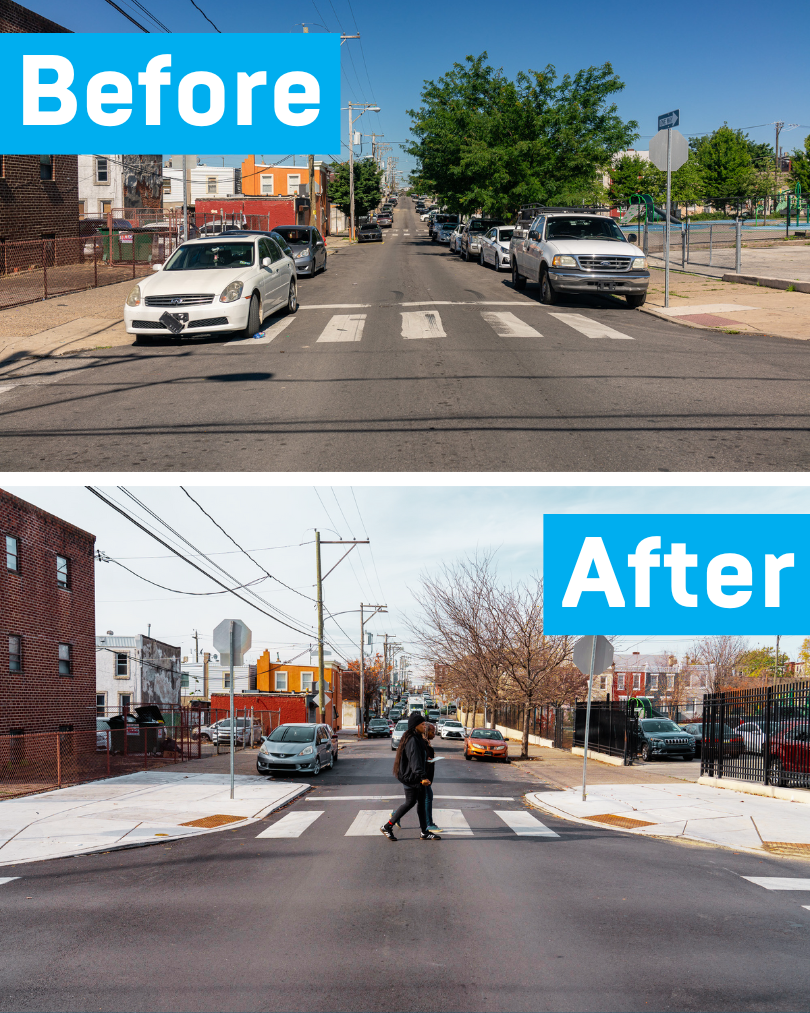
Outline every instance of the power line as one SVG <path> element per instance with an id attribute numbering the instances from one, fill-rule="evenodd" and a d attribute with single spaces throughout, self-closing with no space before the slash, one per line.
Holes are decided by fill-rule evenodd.
<path id="1" fill-rule="evenodd" d="M 127 13 L 112 0 L 106 0 L 107 3 L 115 9 L 143 32 L 149 34 L 149 29 L 148 29 L 142 25 Z"/>
<path id="2" fill-rule="evenodd" d="M 195 0 L 191 0 L 192 5 L 200 12 L 203 16 L 214 28 L 218 33 L 222 34 L 218 28 L 198 5 Z"/>
<path id="3" fill-rule="evenodd" d="M 114 563 L 131 574 L 151 585 L 171 592 L 179 595 L 198 596 L 203 596 L 220 595 L 228 592 L 224 591 L 210 592 L 200 592 L 182 591 L 164 586 L 148 579 L 132 570 L 117 560 L 108 556 L 99 550 L 96 558 L 102 562 L 110 562 Z M 239 587 L 246 588 L 254 584 L 262 582 L 267 578 L 261 577 Z"/>

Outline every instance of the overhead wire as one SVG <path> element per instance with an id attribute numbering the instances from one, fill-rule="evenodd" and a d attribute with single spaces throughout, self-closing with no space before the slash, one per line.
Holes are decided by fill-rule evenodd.
<path id="1" fill-rule="evenodd" d="M 210 596 L 228 593 L 227 590 L 204 592 L 183 591 L 165 586 L 156 582 L 152 581 L 121 563 L 117 560 L 104 554 L 99 551 L 96 558 L 100 561 L 114 563 L 139 579 L 154 586 L 171 592 L 178 595 L 199 596 Z M 235 589 L 246 588 L 254 584 L 262 582 L 268 578 L 260 577 L 246 584 L 241 585 Z"/>
<path id="2" fill-rule="evenodd" d="M 190 0 L 191 3 L 214 28 L 216 32 L 222 34 L 220 30 L 208 16 L 199 6 L 194 0 Z"/>

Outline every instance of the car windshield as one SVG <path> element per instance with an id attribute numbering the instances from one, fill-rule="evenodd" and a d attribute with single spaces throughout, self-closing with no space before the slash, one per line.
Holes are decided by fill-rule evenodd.
<path id="1" fill-rule="evenodd" d="M 408 721 L 399 721 L 396 726 L 395 731 L 405 731 L 408 726 Z"/>
<path id="2" fill-rule="evenodd" d="M 250 242 L 211 242 L 205 243 L 182 245 L 173 255 L 165 266 L 164 271 L 214 270 L 219 269 L 238 269 L 252 265 L 254 261 L 254 244 Z"/>
<path id="3" fill-rule="evenodd" d="M 367 224 L 362 226 L 361 227 L 361 231 L 377 231 L 377 226 L 373 224 Z"/>
<path id="4" fill-rule="evenodd" d="M 368 723 L 371 725 L 378 726 L 382 725 L 387 726 L 387 722 L 383 719 L 373 719 Z"/>
<path id="5" fill-rule="evenodd" d="M 564 239 L 585 240 L 611 240 L 623 242 L 627 241 L 619 228 L 609 217 L 575 217 L 553 218 L 548 221 L 546 232 L 546 240 Z"/>
<path id="6" fill-rule="evenodd" d="M 277 742 L 301 743 L 313 741 L 315 734 L 315 729 L 306 726 L 282 725 L 273 730 L 269 737 L 270 741 Z"/>
<path id="7" fill-rule="evenodd" d="M 503 736 L 499 731 L 492 729 L 476 729 L 471 732 L 471 737 L 475 738 L 492 739 L 502 740 Z"/>
<path id="8" fill-rule="evenodd" d="M 667 719 L 642 719 L 639 723 L 643 731 L 651 733 L 680 732 L 682 729 L 672 721 Z"/>
<path id="9" fill-rule="evenodd" d="M 291 246 L 298 245 L 309 245 L 311 238 L 311 233 L 305 229 L 299 229 L 284 227 L 279 227 L 274 230 L 284 237 Z"/>
<path id="10" fill-rule="evenodd" d="M 445 723 L 449 727 L 462 727 L 461 723 L 458 721 L 452 720 L 450 720 Z"/>

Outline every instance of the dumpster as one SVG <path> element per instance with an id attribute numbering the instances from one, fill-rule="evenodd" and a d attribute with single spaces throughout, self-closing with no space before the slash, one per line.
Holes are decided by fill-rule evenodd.
<path id="1" fill-rule="evenodd" d="M 151 231 L 121 230 L 114 230 L 112 237 L 112 261 L 110 261 L 110 237 L 106 231 L 102 234 L 103 252 L 103 260 L 109 263 L 126 262 L 132 262 L 133 258 L 137 262 L 148 263 L 152 261 L 152 247 L 154 235 Z"/>
<path id="2" fill-rule="evenodd" d="M 154 755 L 163 752 L 166 732 L 161 712 L 157 706 L 150 705 L 135 708 L 135 714 L 115 715 L 108 719 L 110 730 L 110 753 L 129 755 L 149 753 Z"/>

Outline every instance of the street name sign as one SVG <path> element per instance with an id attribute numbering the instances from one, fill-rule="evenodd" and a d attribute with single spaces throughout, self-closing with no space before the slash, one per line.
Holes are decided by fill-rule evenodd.
<path id="1" fill-rule="evenodd" d="M 671 152 L 671 171 L 677 171 L 688 159 L 688 142 L 685 136 L 678 131 L 665 129 L 659 131 L 651 140 L 649 146 L 650 159 L 656 167 L 665 172 L 668 168 L 667 151 L 668 135 L 670 136 Z"/>
<path id="2" fill-rule="evenodd" d="M 544 621 L 546 633 L 563 635 L 590 628 L 630 635 L 768 635 L 777 631 L 789 635 L 803 634 L 807 625 L 806 589 L 810 583 L 810 519 L 805 515 L 716 514 L 568 515 L 545 515 L 543 522 Z"/>
<path id="3" fill-rule="evenodd" d="M 320 33 L 145 34 L 94 34 L 0 33 L 0 80 L 3 96 L 3 145 L 6 150 L 25 155 L 46 151 L 58 154 L 119 150 L 149 152 L 184 151 L 218 151 L 226 155 L 255 150 L 340 152 L 340 35 Z"/>
<path id="4" fill-rule="evenodd" d="M 252 642 L 252 631 L 240 620 L 233 620 L 234 626 L 234 654 L 233 665 L 240 665 L 244 664 L 244 654 L 250 649 Z M 225 619 L 215 629 L 213 635 L 213 645 L 219 651 L 222 665 L 226 667 L 230 667 L 230 626 L 231 620 Z"/>
<path id="5" fill-rule="evenodd" d="M 679 109 L 677 109 L 658 116 L 658 131 L 675 127 L 679 125 Z"/>

